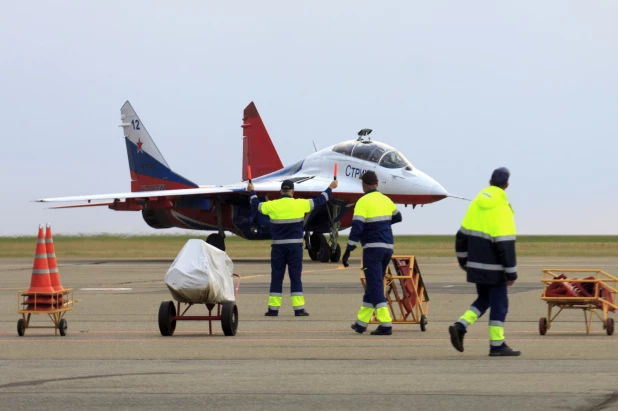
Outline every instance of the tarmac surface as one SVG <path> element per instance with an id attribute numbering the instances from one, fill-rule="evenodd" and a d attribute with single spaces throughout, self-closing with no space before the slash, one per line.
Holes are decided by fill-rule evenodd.
<path id="1" fill-rule="evenodd" d="M 303 277 L 306 306 L 310 317 L 294 318 L 289 298 L 289 281 L 284 282 L 284 302 L 279 318 L 264 317 L 271 269 L 267 260 L 235 260 L 235 272 L 243 276 L 237 300 L 240 321 L 237 336 L 224 337 L 219 321 L 213 322 L 213 335 L 209 335 L 207 321 L 179 321 L 173 337 L 160 336 L 157 319 L 160 303 L 172 299 L 163 281 L 171 260 L 59 260 L 61 284 L 74 289 L 75 308 L 64 315 L 68 323 L 68 336 L 54 335 L 54 329 L 27 329 L 24 337 L 17 336 L 17 292 L 30 286 L 32 259 L 0 259 L 0 409 L 141 409 L 160 410 L 174 408 L 220 410 L 381 410 L 390 409 L 423 410 L 618 410 L 618 336 L 608 336 L 597 318 L 592 322 L 592 332 L 587 336 L 582 310 L 563 311 L 545 337 L 538 334 L 538 319 L 547 315 L 547 304 L 541 300 L 541 268 L 594 268 L 618 275 L 618 258 L 519 258 L 519 279 L 510 290 L 510 311 L 507 318 L 506 337 L 510 346 L 523 351 L 519 358 L 490 358 L 486 317 L 481 318 L 466 335 L 464 354 L 452 348 L 447 329 L 475 299 L 475 286 L 465 283 L 465 275 L 457 266 L 454 258 L 419 258 L 419 264 L 430 299 L 427 332 L 422 332 L 417 324 L 395 325 L 393 336 L 356 335 L 350 328 L 361 302 L 362 288 L 359 278 L 358 260 L 351 259 L 352 267 L 305 261 Z M 53 325 L 46 314 L 33 316 L 32 325 Z M 189 314 L 206 315 L 207 311 L 203 306 L 191 308 Z"/>

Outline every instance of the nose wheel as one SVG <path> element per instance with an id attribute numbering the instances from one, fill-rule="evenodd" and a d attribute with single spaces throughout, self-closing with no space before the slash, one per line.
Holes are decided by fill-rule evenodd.
<path id="1" fill-rule="evenodd" d="M 331 258 L 332 252 L 329 244 L 325 237 L 322 233 L 313 233 L 309 238 L 309 245 L 308 249 L 310 258 L 314 261 L 328 262 Z"/>
<path id="2" fill-rule="evenodd" d="M 337 243 L 336 242 L 335 252 L 333 253 L 331 253 L 330 260 L 332 262 L 337 263 L 340 261 L 341 257 L 341 246 Z"/>
<path id="3" fill-rule="evenodd" d="M 340 226 L 339 222 L 334 219 L 340 214 L 341 206 L 337 204 L 329 204 L 326 205 L 328 213 L 329 222 L 330 238 L 327 240 L 324 234 L 315 232 L 311 235 L 307 231 L 304 237 L 305 243 L 305 247 L 308 251 L 310 259 L 314 261 L 329 262 L 338 263 L 341 259 L 341 247 L 338 243 L 338 234 Z"/>

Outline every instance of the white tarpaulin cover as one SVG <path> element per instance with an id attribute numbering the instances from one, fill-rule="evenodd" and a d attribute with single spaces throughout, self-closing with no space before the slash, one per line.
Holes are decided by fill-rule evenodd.
<path id="1" fill-rule="evenodd" d="M 177 301 L 187 303 L 219 303 L 225 301 L 234 301 L 233 263 L 226 253 L 199 239 L 190 239 L 182 249 L 168 270 L 164 280 L 173 297 Z"/>

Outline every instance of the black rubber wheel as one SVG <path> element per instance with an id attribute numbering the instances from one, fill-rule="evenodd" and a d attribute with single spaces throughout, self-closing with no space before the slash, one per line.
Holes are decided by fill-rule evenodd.
<path id="1" fill-rule="evenodd" d="M 546 317 L 543 317 L 539 319 L 539 331 L 540 335 L 546 335 L 548 329 L 547 324 L 548 326 L 548 322 Z"/>
<path id="2" fill-rule="evenodd" d="M 205 242 L 223 251 L 226 251 L 225 240 L 225 238 L 221 235 L 217 233 L 212 233 L 214 234 L 210 234 L 207 238 Z"/>
<path id="3" fill-rule="evenodd" d="M 331 255 L 331 250 L 329 245 L 323 233 L 313 233 L 310 237 L 310 243 L 312 248 L 316 254 L 316 260 L 323 262 L 329 262 Z"/>
<path id="4" fill-rule="evenodd" d="M 341 246 L 338 244 L 337 243 L 335 252 L 331 254 L 330 259 L 331 262 L 337 263 L 340 261 L 341 257 Z"/>
<path id="5" fill-rule="evenodd" d="M 613 335 L 614 331 L 614 319 L 612 318 L 608 318 L 605 323 L 605 327 L 607 335 Z"/>
<path id="6" fill-rule="evenodd" d="M 425 315 L 421 315 L 420 320 L 420 328 L 422 332 L 425 332 L 427 328 L 427 324 L 428 324 L 427 318 Z"/>
<path id="7" fill-rule="evenodd" d="M 158 317 L 158 322 L 161 335 L 166 336 L 172 336 L 175 330 L 176 326 L 176 320 L 172 320 L 172 317 L 176 316 L 176 309 L 173 301 L 165 301 L 160 304 L 159 312 Z"/>
<path id="8" fill-rule="evenodd" d="M 323 242 L 326 242 L 324 235 L 320 233 L 314 233 L 309 237 L 309 241 L 311 246 L 311 250 L 309 253 L 311 259 L 315 261 L 320 260 L 320 252 Z"/>
<path id="9" fill-rule="evenodd" d="M 60 320 L 58 324 L 58 329 L 61 336 L 66 336 L 67 334 L 68 323 L 67 322 L 64 318 Z"/>
<path id="10" fill-rule="evenodd" d="M 233 336 L 236 334 L 238 326 L 238 310 L 236 305 L 234 301 L 227 301 L 222 303 L 221 316 L 221 323 L 223 331 L 226 336 Z"/>
<path id="11" fill-rule="evenodd" d="M 311 260 L 313 261 L 317 261 L 318 259 L 318 252 L 317 252 L 313 249 L 308 249 L 308 253 Z"/>
<path id="12" fill-rule="evenodd" d="M 326 263 L 330 261 L 331 255 L 331 249 L 327 242 L 325 240 L 325 242 L 320 249 L 319 256 L 320 261 L 324 263 Z"/>
<path id="13" fill-rule="evenodd" d="M 17 331 L 19 336 L 24 336 L 25 332 L 25 323 L 24 319 L 19 319 L 17 323 Z"/>

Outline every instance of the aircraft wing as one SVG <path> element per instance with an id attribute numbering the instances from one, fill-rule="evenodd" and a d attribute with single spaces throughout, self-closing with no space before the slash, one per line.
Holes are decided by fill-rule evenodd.
<path id="1" fill-rule="evenodd" d="M 244 188 L 228 188 L 220 186 L 218 187 L 203 187 L 183 189 L 155 191 L 130 192 L 120 193 L 100 194 L 77 196 L 49 198 L 37 199 L 36 202 L 65 202 L 103 200 L 126 199 L 151 198 L 156 197 L 174 197 L 194 195 L 208 195 L 230 193 L 238 191 L 244 191 Z"/>
<path id="2" fill-rule="evenodd" d="M 253 182 L 256 193 L 267 192 L 280 191 L 282 181 L 287 179 L 292 181 L 294 184 L 294 190 L 296 194 L 303 193 L 318 193 L 327 189 L 332 181 L 332 178 L 326 178 L 322 176 L 315 176 L 309 175 L 303 176 L 296 175 L 292 176 L 285 176 L 274 178 L 255 180 Z"/>

